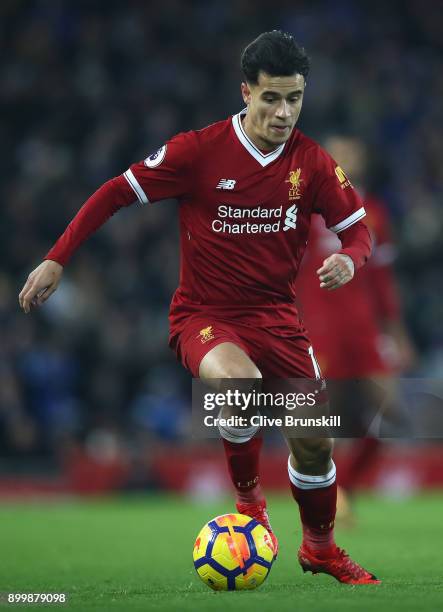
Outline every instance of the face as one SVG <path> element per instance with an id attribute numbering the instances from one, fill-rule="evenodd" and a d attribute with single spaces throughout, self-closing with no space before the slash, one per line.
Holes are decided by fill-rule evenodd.
<path id="1" fill-rule="evenodd" d="M 288 140 L 297 121 L 301 110 L 305 85 L 304 77 L 297 73 L 291 76 L 272 76 L 260 71 L 257 84 L 242 83 L 241 88 L 243 99 L 248 106 L 248 110 L 244 122 L 244 129 L 255 145 L 264 150 L 272 150 Z"/>

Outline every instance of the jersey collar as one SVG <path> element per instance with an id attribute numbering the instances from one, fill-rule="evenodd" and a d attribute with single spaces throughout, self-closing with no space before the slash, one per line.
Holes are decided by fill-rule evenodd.
<path id="1" fill-rule="evenodd" d="M 269 153 L 264 153 L 260 151 L 245 133 L 242 123 L 242 119 L 247 111 L 247 107 L 232 117 L 232 122 L 234 130 L 238 138 L 241 143 L 255 160 L 263 167 L 264 167 L 271 163 L 280 156 L 284 149 L 286 143 L 284 143 Z"/>

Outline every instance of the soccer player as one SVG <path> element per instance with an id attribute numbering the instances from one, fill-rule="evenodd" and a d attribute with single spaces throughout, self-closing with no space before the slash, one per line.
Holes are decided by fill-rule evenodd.
<path id="1" fill-rule="evenodd" d="M 176 198 L 179 202 L 181 260 L 180 283 L 170 307 L 170 346 L 189 373 L 204 380 L 246 379 L 255 388 L 268 378 L 320 378 L 320 373 L 308 338 L 295 308 L 295 280 L 308 236 L 311 214 L 317 210 L 341 241 L 341 249 L 327 258 L 318 272 L 320 287 L 327 292 L 347 284 L 370 255 L 371 244 L 368 230 L 361 220 L 366 214 L 361 200 L 340 168 L 324 150 L 294 127 L 300 115 L 310 60 L 291 35 L 278 31 L 263 33 L 245 48 L 240 62 L 245 77 L 240 87 L 246 110 L 206 128 L 177 135 L 143 161 L 134 164 L 121 175 L 106 182 L 86 202 L 42 262 L 30 275 L 18 298 L 26 314 L 49 298 L 58 286 L 64 267 L 80 244 L 121 207 L 137 202 L 148 207 L 161 199 Z M 320 438 L 289 438 L 288 474 L 293 495 L 298 504 L 303 528 L 303 540 L 298 557 L 304 571 L 328 573 L 343 583 L 362 584 L 380 582 L 335 545 L 333 528 L 336 508 L 336 470 L 332 458 L 332 439 Z M 262 441 L 255 428 L 221 428 L 230 475 L 237 492 L 237 510 L 259 520 L 271 532 L 275 556 L 279 545 L 270 524 L 259 480 L 259 457 Z"/>
<path id="2" fill-rule="evenodd" d="M 323 376 L 327 379 L 341 381 L 334 387 L 343 405 L 358 402 L 363 413 L 365 405 L 372 409 L 376 407 L 377 399 L 373 394 L 380 388 L 389 390 L 391 396 L 395 398 L 395 375 L 411 367 L 414 359 L 414 350 L 403 320 L 393 267 L 395 251 L 388 213 L 382 200 L 364 190 L 368 164 L 366 147 L 358 138 L 347 136 L 330 136 L 324 144 L 328 151 L 349 174 L 355 187 L 365 201 L 366 219 L 374 244 L 371 259 L 361 272 L 339 292 L 323 292 L 315 281 L 315 272 L 321 264 L 339 245 L 337 237 L 327 229 L 321 216 L 313 214 L 307 249 L 297 278 L 296 289 L 301 315 L 310 335 Z M 353 493 L 366 469 L 374 459 L 380 444 L 379 439 L 369 436 L 357 441 L 352 447 L 346 469 L 341 471 L 339 482 L 339 513 L 344 522 L 351 524 L 353 519 L 347 494 Z M 358 379 L 359 385 L 351 384 Z"/>

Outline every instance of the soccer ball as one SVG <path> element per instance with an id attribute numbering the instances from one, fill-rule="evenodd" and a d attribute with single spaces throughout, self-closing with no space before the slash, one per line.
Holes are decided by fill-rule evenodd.
<path id="1" fill-rule="evenodd" d="M 211 588 L 215 590 L 233 590 L 254 589 L 263 583 L 270 571 L 274 557 L 273 543 L 267 530 L 257 521 L 249 516 L 238 514 L 226 514 L 214 518 L 203 527 L 196 539 L 193 552 L 194 566 L 201 580 Z"/>

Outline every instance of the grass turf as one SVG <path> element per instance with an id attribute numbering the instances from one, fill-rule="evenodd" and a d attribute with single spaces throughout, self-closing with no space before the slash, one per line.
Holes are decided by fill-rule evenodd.
<path id="1" fill-rule="evenodd" d="M 354 587 L 340 584 L 328 576 L 303 574 L 296 561 L 300 530 L 295 507 L 288 496 L 270 498 L 269 504 L 272 521 L 280 540 L 280 553 L 267 581 L 257 591 L 214 593 L 201 583 L 192 565 L 192 549 L 195 537 L 202 525 L 212 517 L 232 510 L 232 502 L 227 500 L 201 505 L 182 498 L 162 496 L 110 499 L 92 502 L 65 502 L 33 504 L 3 504 L 0 508 L 0 592 L 66 592 L 70 599 L 64 610 L 85 612 L 104 611 L 229 611 L 254 612 L 308 610 L 312 612 L 378 612 L 435 611 L 443 609 L 442 511 L 443 495 L 429 495 L 398 501 L 366 497 L 359 500 L 357 506 L 358 526 L 351 531 L 337 531 L 337 540 L 354 558 L 383 579 L 383 585 Z M 0 604 L 0 608 L 21 609 L 62 608 L 58 606 Z"/>

